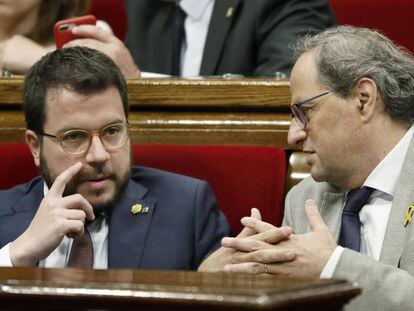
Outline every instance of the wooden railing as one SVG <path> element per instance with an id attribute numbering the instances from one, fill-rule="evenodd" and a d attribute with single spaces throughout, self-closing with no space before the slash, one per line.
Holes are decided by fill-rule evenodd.
<path id="1" fill-rule="evenodd" d="M 298 279 L 292 279 L 216 273 L 202 273 L 183 271 L 102 270 L 17 268 L 0 268 L 0 309 L 28 310 L 189 310 L 293 310 L 342 310 L 342 306 L 362 291 L 357 286 L 342 280 Z"/>

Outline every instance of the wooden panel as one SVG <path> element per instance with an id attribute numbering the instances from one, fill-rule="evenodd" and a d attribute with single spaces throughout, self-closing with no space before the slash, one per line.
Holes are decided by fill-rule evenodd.
<path id="1" fill-rule="evenodd" d="M 146 106 L 192 107 L 196 106 L 203 107 L 238 108 L 242 107 L 253 108 L 273 108 L 285 109 L 289 108 L 290 102 L 290 93 L 288 81 L 273 79 L 256 79 L 252 78 L 239 80 L 225 79 L 188 79 L 174 78 L 164 79 L 147 78 L 145 79 L 131 79 L 127 80 L 129 96 L 131 107 Z M 0 104 L 13 106 L 22 103 L 23 78 L 0 78 Z"/>
<path id="2" fill-rule="evenodd" d="M 260 79 L 248 78 L 240 80 L 226 79 L 176 79 L 134 79 L 128 80 L 129 96 L 132 106 L 137 105 L 151 105 L 177 107 L 198 107 L 231 108 L 239 109 L 243 107 L 252 109 L 265 108 L 272 108 L 287 109 L 290 105 L 290 93 L 288 81 L 283 81 L 275 79 Z"/>
<path id="3" fill-rule="evenodd" d="M 128 81 L 130 104 L 130 116 L 133 140 L 137 143 L 215 145 L 231 144 L 246 145 L 275 145 L 286 148 L 286 137 L 290 119 L 288 109 L 290 101 L 289 82 L 272 79 L 265 80 L 251 79 L 237 80 L 215 79 L 194 80 L 186 79 L 136 79 Z M 21 107 L 22 101 L 21 93 L 23 80 L 18 78 L 0 79 L 0 142 L 8 142 L 23 141 L 24 125 L 24 120 Z"/>
<path id="4" fill-rule="evenodd" d="M 215 273 L 201 273 L 185 271 L 102 270 L 54 269 L 24 268 L 0 268 L 0 306 L 22 310 L 44 309 L 61 310 L 206 310 L 338 310 L 352 298 L 360 293 L 361 289 L 345 281 L 338 280 L 296 279 Z"/>

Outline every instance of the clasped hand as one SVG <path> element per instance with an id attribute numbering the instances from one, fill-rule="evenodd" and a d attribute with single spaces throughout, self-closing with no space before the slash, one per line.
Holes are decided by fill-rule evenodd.
<path id="1" fill-rule="evenodd" d="M 311 231 L 305 234 L 293 234 L 291 227 L 276 227 L 260 220 L 260 217 L 246 217 L 241 220 L 245 228 L 237 238 L 223 238 L 222 247 L 206 260 L 200 267 L 199 271 L 216 271 L 221 270 L 227 272 L 258 274 L 267 274 L 302 277 L 318 277 L 336 246 L 336 243 L 323 220 L 313 200 L 308 200 L 305 204 L 305 211 Z M 246 234 L 247 230 L 250 234 Z"/>

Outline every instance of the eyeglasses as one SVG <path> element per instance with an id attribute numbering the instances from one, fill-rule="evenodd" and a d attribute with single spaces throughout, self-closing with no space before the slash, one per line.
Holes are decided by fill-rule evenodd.
<path id="1" fill-rule="evenodd" d="M 59 142 L 64 151 L 72 155 L 85 153 L 91 145 L 93 136 L 97 135 L 106 149 L 114 149 L 122 147 L 128 139 L 129 135 L 129 128 L 128 123 L 114 123 L 104 127 L 98 131 L 90 131 L 79 129 L 70 130 L 58 136 L 53 135 L 42 132 L 40 135 L 52 138 Z"/>
<path id="2" fill-rule="evenodd" d="M 294 118 L 301 129 L 306 129 L 308 121 L 307 120 L 306 113 L 306 109 L 303 108 L 302 105 L 309 102 L 326 95 L 331 93 L 334 91 L 328 91 L 310 98 L 301 102 L 297 102 L 292 105 L 291 108 L 292 117 Z"/>

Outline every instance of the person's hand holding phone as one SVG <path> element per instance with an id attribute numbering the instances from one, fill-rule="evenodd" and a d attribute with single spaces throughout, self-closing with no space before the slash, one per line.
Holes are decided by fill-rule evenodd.
<path id="1" fill-rule="evenodd" d="M 120 40 L 115 36 L 98 26 L 88 20 L 86 23 L 84 18 L 81 20 L 75 18 L 59 22 L 55 25 L 66 23 L 67 26 L 70 23 L 73 26 L 69 26 L 71 35 L 68 35 L 63 38 L 58 40 L 58 36 L 56 36 L 56 43 L 58 47 L 64 48 L 78 46 L 84 46 L 98 50 L 104 53 L 112 59 L 118 66 L 121 70 L 125 78 L 136 78 L 140 77 L 140 72 L 133 59 L 129 51 L 121 40 Z"/>
<path id="2" fill-rule="evenodd" d="M 54 34 L 56 45 L 58 49 L 62 48 L 64 44 L 71 41 L 83 37 L 72 32 L 72 29 L 79 25 L 87 24 L 92 25 L 96 25 L 96 17 L 92 15 L 87 15 L 85 16 L 76 17 L 58 21 L 54 26 Z"/>

